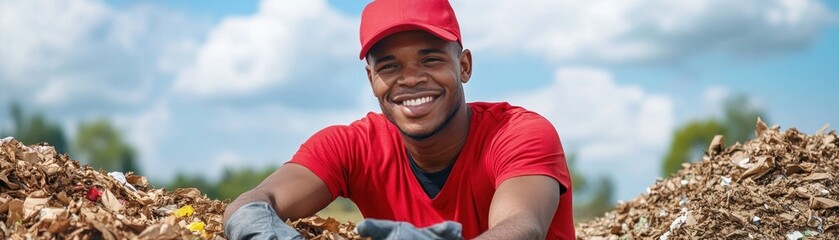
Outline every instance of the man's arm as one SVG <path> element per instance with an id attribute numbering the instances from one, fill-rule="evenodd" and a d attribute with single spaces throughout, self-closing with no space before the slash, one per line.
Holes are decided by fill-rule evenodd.
<path id="1" fill-rule="evenodd" d="M 333 199 L 327 186 L 320 178 L 307 168 L 301 165 L 292 163 L 288 164 L 284 164 L 257 186 L 253 189 L 242 194 L 227 206 L 224 215 L 224 222 L 227 223 L 233 213 L 245 204 L 253 202 L 266 202 L 270 204 L 282 220 L 299 218 L 311 216 L 328 205 Z"/>
<path id="2" fill-rule="evenodd" d="M 532 175 L 509 178 L 500 184 L 494 195 L 490 206 L 489 217 L 489 229 L 475 239 L 545 239 L 559 202 L 560 196 L 560 187 L 558 182 L 551 177 L 540 175 Z"/>

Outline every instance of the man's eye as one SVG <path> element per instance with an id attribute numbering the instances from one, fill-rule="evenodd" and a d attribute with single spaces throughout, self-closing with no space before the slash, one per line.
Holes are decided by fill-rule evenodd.
<path id="1" fill-rule="evenodd" d="M 383 71 L 393 69 L 397 67 L 395 64 L 387 64 L 382 66 L 377 70 L 379 71 Z"/>
<path id="2" fill-rule="evenodd" d="M 426 63 L 437 62 L 442 61 L 441 59 L 437 58 L 427 58 L 422 62 Z"/>

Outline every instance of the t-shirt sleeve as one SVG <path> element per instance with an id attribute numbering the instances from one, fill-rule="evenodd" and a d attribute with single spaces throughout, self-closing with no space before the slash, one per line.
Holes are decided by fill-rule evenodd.
<path id="1" fill-rule="evenodd" d="M 560 185 L 562 194 L 571 189 L 571 182 L 566 163 L 565 155 L 558 135 L 552 124 L 544 118 L 534 113 L 518 115 L 501 128 L 492 143 L 491 155 L 493 159 L 490 163 L 490 167 L 495 176 L 495 187 L 499 186 L 503 181 L 514 177 L 530 175 L 544 175 L 554 178 Z"/>
<path id="2" fill-rule="evenodd" d="M 357 133 L 351 126 L 332 126 L 324 129 L 311 136 L 299 149 L 288 163 L 300 164 L 306 167 L 321 179 L 328 187 L 332 195 L 333 199 L 339 196 L 347 197 L 348 193 L 348 163 L 351 162 L 356 154 L 357 138 Z"/>

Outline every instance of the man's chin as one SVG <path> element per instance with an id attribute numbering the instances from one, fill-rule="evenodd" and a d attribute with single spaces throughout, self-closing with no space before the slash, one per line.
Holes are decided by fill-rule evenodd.
<path id="1" fill-rule="evenodd" d="M 415 133 L 410 133 L 400 130 L 402 134 L 403 135 L 414 140 L 419 141 L 426 139 L 437 133 L 435 132 Z"/>
<path id="2" fill-rule="evenodd" d="M 417 141 L 423 140 L 431 137 L 437 134 L 442 131 L 448 125 L 454 117 L 457 107 L 455 110 L 450 112 L 440 123 L 434 120 L 429 121 L 430 126 L 414 126 L 410 128 L 406 127 L 397 123 L 393 117 L 394 116 L 387 116 L 391 122 L 398 128 L 402 135 L 410 138 Z"/>
<path id="3" fill-rule="evenodd" d="M 402 127 L 397 124 L 396 125 L 402 135 L 410 138 L 417 141 L 426 139 L 436 134 L 436 133 L 440 131 L 436 128 L 414 129 L 407 129 Z"/>

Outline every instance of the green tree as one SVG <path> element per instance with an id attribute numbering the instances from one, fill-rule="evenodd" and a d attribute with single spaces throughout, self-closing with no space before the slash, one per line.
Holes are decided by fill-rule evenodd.
<path id="1" fill-rule="evenodd" d="M 613 180 L 609 177 L 605 176 L 601 176 L 597 179 L 595 187 L 585 190 L 589 191 L 588 198 L 581 202 L 575 200 L 574 213 L 575 219 L 583 221 L 597 217 L 614 208 L 615 196 L 614 197 L 615 188 Z"/>
<path id="2" fill-rule="evenodd" d="M 570 153 L 566 155 L 566 162 L 569 169 L 569 173 L 571 177 L 573 187 L 573 191 L 576 195 L 578 192 L 583 193 L 588 187 L 588 182 L 585 175 L 580 172 L 577 166 L 577 157 L 575 153 Z"/>
<path id="3" fill-rule="evenodd" d="M 724 115 L 722 119 L 711 118 L 707 119 L 689 121 L 674 131 L 673 138 L 670 149 L 663 159 L 662 166 L 662 176 L 667 176 L 678 171 L 683 163 L 700 160 L 715 135 L 724 135 L 727 143 L 744 142 L 754 137 L 754 127 L 758 117 L 766 119 L 765 115 L 761 109 L 753 105 L 745 95 L 736 95 L 725 100 L 724 103 Z"/>
<path id="4" fill-rule="evenodd" d="M 19 141 L 27 145 L 35 144 L 45 142 L 54 147 L 60 153 L 67 153 L 68 147 L 65 137 L 60 125 L 47 120 L 42 113 L 37 113 L 30 115 L 26 115 L 18 103 L 11 103 L 9 112 L 13 123 L 13 128 L 10 134 L 5 132 L 0 136 L 13 136 Z"/>
<path id="5" fill-rule="evenodd" d="M 726 141 L 733 143 L 738 142 L 744 142 L 754 137 L 757 118 L 759 117 L 765 121 L 767 120 L 764 111 L 750 102 L 747 96 L 743 95 L 736 95 L 727 99 L 724 104 L 724 111 L 725 117 L 723 122 L 725 130 L 725 134 Z"/>
<path id="6" fill-rule="evenodd" d="M 681 164 L 693 160 L 700 159 L 704 152 L 704 150 L 711 141 L 715 135 L 726 133 L 724 126 L 718 120 L 712 119 L 706 120 L 695 120 L 689 122 L 675 130 L 670 148 L 664 159 L 662 167 L 662 175 L 667 176 L 677 171 L 681 168 Z"/>
<path id="7" fill-rule="evenodd" d="M 216 190 L 220 199 L 234 199 L 240 195 L 240 194 L 253 188 L 264 180 L 269 175 L 275 171 L 277 167 L 266 167 L 262 168 L 257 168 L 225 169 L 217 185 Z"/>
<path id="8" fill-rule="evenodd" d="M 100 119 L 89 123 L 83 122 L 78 125 L 78 132 L 75 138 L 73 146 L 74 153 L 78 158 L 83 160 L 95 168 L 102 168 L 111 171 L 133 172 L 139 174 L 140 170 L 136 163 L 136 153 L 134 149 L 124 141 L 122 136 L 118 130 L 106 119 Z"/>
<path id="9" fill-rule="evenodd" d="M 581 172 L 577 166 L 577 158 L 575 154 L 568 154 L 566 159 L 572 179 L 574 202 L 574 216 L 577 221 L 583 221 L 597 217 L 614 208 L 615 194 L 615 187 L 612 178 L 607 176 L 600 176 L 593 182 L 590 176 L 586 176 Z"/>

